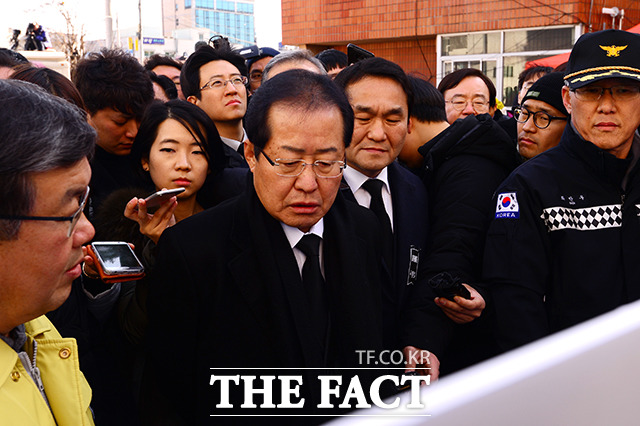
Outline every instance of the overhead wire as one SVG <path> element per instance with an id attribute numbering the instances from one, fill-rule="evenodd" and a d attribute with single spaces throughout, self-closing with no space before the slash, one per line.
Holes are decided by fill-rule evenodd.
<path id="1" fill-rule="evenodd" d="M 430 67 L 427 59 L 423 49 L 420 43 L 420 40 L 418 34 L 418 0 L 415 0 L 414 17 L 414 31 L 415 39 L 425 64 L 429 73 L 429 80 L 437 78 L 433 73 Z"/>

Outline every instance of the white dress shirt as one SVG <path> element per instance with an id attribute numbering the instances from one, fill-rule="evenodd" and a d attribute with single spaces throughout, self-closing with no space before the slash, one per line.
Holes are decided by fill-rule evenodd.
<path id="1" fill-rule="evenodd" d="M 321 241 L 319 247 L 319 258 L 321 271 L 324 277 L 323 246 L 323 234 L 324 230 L 323 217 L 319 221 L 310 228 L 309 232 L 305 233 L 298 229 L 299 228 L 292 227 L 281 222 L 281 225 L 289 242 L 295 256 L 301 276 L 302 278 L 302 269 L 306 259 L 306 255 L 299 249 L 295 247 L 303 237 L 308 234 L 314 234 L 320 237 Z"/>
<path id="2" fill-rule="evenodd" d="M 370 207 L 371 200 L 371 196 L 368 191 L 361 187 L 370 178 L 350 166 L 344 169 L 343 176 L 353 193 L 355 198 L 359 205 L 368 208 Z M 374 178 L 383 182 L 384 184 L 381 191 L 385 209 L 390 221 L 392 232 L 393 230 L 393 213 L 392 200 L 388 178 L 388 168 L 386 167 Z"/>
<path id="3" fill-rule="evenodd" d="M 235 151 L 237 152 L 238 149 L 241 143 L 244 143 L 247 139 L 246 131 L 243 128 L 243 132 L 242 141 L 240 141 L 233 139 L 220 136 L 221 141 L 224 143 Z"/>

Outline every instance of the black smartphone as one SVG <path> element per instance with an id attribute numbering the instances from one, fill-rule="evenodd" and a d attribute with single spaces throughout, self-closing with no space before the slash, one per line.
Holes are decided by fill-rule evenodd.
<path id="1" fill-rule="evenodd" d="M 373 53 L 354 44 L 350 43 L 347 46 L 348 65 L 350 65 L 364 59 L 370 58 L 375 56 Z"/>
<path id="2" fill-rule="evenodd" d="M 459 296 L 465 299 L 470 299 L 471 295 L 467 288 L 462 285 L 460 282 L 450 287 L 438 289 L 434 289 L 438 297 L 443 297 L 453 301 L 455 296 Z"/>
<path id="3" fill-rule="evenodd" d="M 470 300 L 471 295 L 468 289 L 461 283 L 461 279 L 456 276 L 452 276 L 447 272 L 441 272 L 430 279 L 428 283 L 431 286 L 438 297 L 443 297 L 453 301 L 456 295 Z"/>

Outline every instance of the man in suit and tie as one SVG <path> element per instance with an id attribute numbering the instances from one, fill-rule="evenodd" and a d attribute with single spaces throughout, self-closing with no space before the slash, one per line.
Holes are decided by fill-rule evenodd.
<path id="1" fill-rule="evenodd" d="M 264 414 L 265 411 L 238 407 L 245 398 L 241 388 L 232 384 L 229 396 L 233 409 L 219 408 L 221 383 L 210 385 L 211 375 L 266 374 L 265 370 L 247 371 L 251 368 L 270 368 L 274 374 L 299 374 L 303 383 L 293 402 L 305 398 L 304 407 L 297 410 L 273 409 L 280 414 L 294 414 L 314 409 L 320 401 L 318 389 L 311 384 L 319 373 L 308 368 L 332 369 L 342 375 L 349 368 L 364 367 L 358 350 L 382 350 L 381 283 L 385 272 L 381 268 L 381 245 L 374 214 L 344 199 L 339 191 L 347 145 L 351 142 L 354 115 L 344 94 L 328 78 L 302 70 L 290 70 L 265 82 L 254 96 L 247 115 L 249 139 L 244 147 L 252 181 L 242 195 L 166 230 L 159 242 L 157 264 L 148 300 L 148 355 L 143 390 L 143 410 L 150 419 L 169 419 L 178 424 L 196 424 L 210 421 L 210 415 L 238 414 Z M 354 372 L 367 384 L 370 370 Z M 275 389 L 272 393 L 276 401 L 281 393 Z M 293 371 L 281 368 L 307 368 Z M 276 418 L 281 423 L 288 418 Z"/>
<path id="2" fill-rule="evenodd" d="M 353 109 L 355 121 L 352 142 L 346 150 L 348 168 L 344 170 L 342 192 L 346 198 L 372 210 L 378 218 L 383 236 L 383 257 L 392 279 L 383 284 L 383 324 L 385 331 L 385 345 L 399 350 L 405 347 L 407 332 L 423 336 L 422 347 L 431 350 L 434 361 L 446 339 L 446 332 L 450 327 L 433 302 L 423 299 L 421 308 L 430 318 L 426 325 L 424 319 L 412 320 L 408 313 L 410 297 L 416 286 L 427 285 L 418 279 L 420 252 L 426 247 L 427 233 L 427 194 L 424 186 L 418 178 L 396 161 L 408 133 L 410 118 L 409 106 L 412 102 L 412 92 L 410 82 L 400 66 L 383 58 L 369 58 L 344 69 L 334 81 L 343 88 Z M 417 332 L 422 327 L 428 327 L 428 332 Z"/>
<path id="3" fill-rule="evenodd" d="M 224 144 L 223 148 L 230 167 L 248 167 L 243 157 L 243 143 L 246 139 L 242 121 L 247 109 L 247 91 L 246 87 L 247 79 L 247 69 L 244 59 L 236 53 L 225 47 L 213 48 L 207 45 L 199 48 L 187 59 L 181 71 L 180 80 L 182 91 L 187 100 L 204 110 L 214 123 Z"/>

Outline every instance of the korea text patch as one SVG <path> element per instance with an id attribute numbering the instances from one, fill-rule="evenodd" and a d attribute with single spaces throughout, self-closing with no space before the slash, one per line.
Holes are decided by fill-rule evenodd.
<path id="1" fill-rule="evenodd" d="M 516 192 L 511 192 L 509 193 L 500 193 L 498 196 L 496 209 L 495 218 L 502 218 L 519 219 L 519 206 L 517 201 Z"/>

